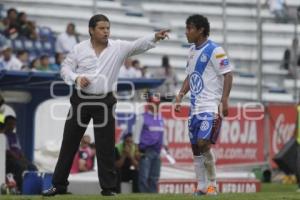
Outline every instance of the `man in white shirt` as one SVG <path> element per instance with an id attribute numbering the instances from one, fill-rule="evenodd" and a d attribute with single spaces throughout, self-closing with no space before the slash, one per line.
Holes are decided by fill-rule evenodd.
<path id="1" fill-rule="evenodd" d="M 75 25 L 72 23 L 70 23 L 67 25 L 66 32 L 62 33 L 57 37 L 56 44 L 56 53 L 61 53 L 65 54 L 69 53 L 72 49 L 78 42 L 78 40 L 75 29 Z"/>
<path id="2" fill-rule="evenodd" d="M 105 196 L 111 196 L 115 195 L 116 183 L 116 177 L 114 152 L 115 140 L 115 128 L 114 107 L 117 101 L 113 94 L 116 90 L 118 75 L 120 69 L 125 59 L 130 56 L 142 53 L 155 46 L 155 42 L 165 39 L 168 35 L 168 30 L 163 30 L 138 39 L 132 42 L 119 40 L 113 40 L 109 39 L 110 33 L 110 24 L 109 20 L 106 16 L 99 14 L 92 17 L 89 22 L 89 33 L 91 38 L 76 45 L 63 61 L 61 71 L 61 75 L 65 82 L 69 84 L 75 84 L 76 88 L 70 98 L 71 106 L 65 125 L 62 144 L 59 157 L 57 162 L 52 181 L 53 187 L 43 192 L 43 196 L 53 196 L 57 194 L 64 194 L 67 192 L 68 178 L 74 156 L 78 148 L 81 139 L 91 118 L 93 119 L 99 181 L 102 189 L 101 194 Z"/>
<path id="3" fill-rule="evenodd" d="M 119 73 L 119 78 L 136 78 L 136 74 L 135 70 L 132 65 L 132 60 L 129 58 L 125 60 L 124 65 L 122 65 L 122 66 Z"/>
<path id="4" fill-rule="evenodd" d="M 2 57 L 0 59 L 0 70 L 21 70 L 21 69 L 23 65 L 21 61 L 12 54 L 12 48 L 8 46 L 4 46 L 2 49 Z"/>

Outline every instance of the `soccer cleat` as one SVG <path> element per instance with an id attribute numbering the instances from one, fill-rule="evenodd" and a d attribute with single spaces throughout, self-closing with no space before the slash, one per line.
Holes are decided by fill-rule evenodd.
<path id="1" fill-rule="evenodd" d="M 217 188 L 214 186 L 210 185 L 207 189 L 207 195 L 217 195 Z"/>
<path id="2" fill-rule="evenodd" d="M 114 191 L 110 190 L 102 190 L 101 192 L 102 196 L 116 196 L 116 193 Z"/>
<path id="3" fill-rule="evenodd" d="M 51 188 L 42 192 L 42 196 L 44 196 L 48 197 L 58 195 L 67 194 L 67 190 L 65 189 L 60 189 L 55 187 L 51 187 Z"/>
<path id="4" fill-rule="evenodd" d="M 193 196 L 201 196 L 206 195 L 206 193 L 200 190 L 199 190 L 195 192 L 194 191 Z"/>

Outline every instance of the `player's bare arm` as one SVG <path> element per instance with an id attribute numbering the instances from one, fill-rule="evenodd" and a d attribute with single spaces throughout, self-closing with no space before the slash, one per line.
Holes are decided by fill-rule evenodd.
<path id="1" fill-rule="evenodd" d="M 220 105 L 219 106 L 219 113 L 223 115 L 221 116 L 227 116 L 228 114 L 228 100 L 231 88 L 232 88 L 232 81 L 233 79 L 232 72 L 229 72 L 223 75 L 224 77 L 223 92 Z"/>
<path id="2" fill-rule="evenodd" d="M 175 110 L 176 112 L 180 112 L 181 107 L 181 103 L 182 99 L 190 89 L 189 84 L 189 77 L 188 75 L 185 79 L 179 92 L 176 96 L 175 103 Z"/>

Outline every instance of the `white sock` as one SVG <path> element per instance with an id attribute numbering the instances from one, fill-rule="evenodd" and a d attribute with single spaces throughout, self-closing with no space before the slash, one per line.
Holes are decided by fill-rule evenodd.
<path id="1" fill-rule="evenodd" d="M 209 151 L 203 154 L 205 158 L 204 163 L 206 171 L 209 184 L 215 187 L 217 186 L 216 181 L 216 170 L 215 157 L 213 151 L 212 153 L 212 149 L 209 150 Z"/>
<path id="2" fill-rule="evenodd" d="M 206 158 L 202 155 L 198 156 L 194 156 L 194 164 L 196 176 L 198 182 L 197 189 L 197 190 L 206 191 L 207 187 L 206 178 L 207 180 L 205 165 L 204 166 L 205 159 Z"/>

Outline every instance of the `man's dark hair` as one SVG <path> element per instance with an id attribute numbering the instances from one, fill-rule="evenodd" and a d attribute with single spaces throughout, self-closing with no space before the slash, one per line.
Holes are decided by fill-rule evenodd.
<path id="1" fill-rule="evenodd" d="M 122 136 L 123 141 L 124 140 L 125 141 L 128 137 L 132 137 L 133 136 L 131 132 L 129 132 L 125 134 Z"/>
<path id="2" fill-rule="evenodd" d="M 8 15 L 12 12 L 18 13 L 17 12 L 17 10 L 15 8 L 11 8 L 7 10 L 7 15 Z"/>
<path id="3" fill-rule="evenodd" d="M 105 21 L 110 23 L 109 19 L 104 15 L 100 14 L 98 14 L 93 16 L 92 16 L 89 21 L 89 28 L 95 28 L 97 24 L 97 22 L 101 21 Z M 91 33 L 89 33 L 90 35 L 91 37 Z"/>
<path id="4" fill-rule="evenodd" d="M 132 63 L 133 67 L 134 66 L 137 64 L 139 64 L 139 60 L 133 60 Z"/>
<path id="5" fill-rule="evenodd" d="M 42 60 L 50 57 L 49 56 L 48 54 L 43 54 L 40 56 L 40 60 Z"/>
<path id="6" fill-rule="evenodd" d="M 75 29 L 75 24 L 71 22 L 70 23 L 69 22 L 67 26 L 72 26 L 73 29 Z"/>
<path id="7" fill-rule="evenodd" d="M 28 53 L 28 51 L 26 50 L 21 50 L 17 51 L 17 57 L 19 57 L 24 54 Z"/>
<path id="8" fill-rule="evenodd" d="M 89 28 L 95 28 L 97 23 L 97 22 L 102 21 L 110 22 L 109 21 L 109 20 L 106 16 L 101 14 L 97 14 L 97 15 L 92 16 L 89 21 Z"/>
<path id="9" fill-rule="evenodd" d="M 192 15 L 188 17 L 186 21 L 186 25 L 191 25 L 191 24 L 195 26 L 198 29 L 203 28 L 204 30 L 203 34 L 205 35 L 203 36 L 209 36 L 210 32 L 210 25 L 207 18 L 201 15 L 197 14 L 193 15 Z"/>
<path id="10" fill-rule="evenodd" d="M 8 124 L 6 123 L 11 120 L 15 121 L 17 119 L 13 116 L 11 115 L 7 115 L 9 116 L 6 116 L 4 120 L 4 124 Z"/>

